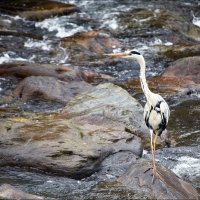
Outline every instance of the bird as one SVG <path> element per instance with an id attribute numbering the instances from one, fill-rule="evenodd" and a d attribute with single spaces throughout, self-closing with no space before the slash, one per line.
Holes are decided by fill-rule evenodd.
<path id="1" fill-rule="evenodd" d="M 154 177 L 159 176 L 156 169 L 156 163 L 155 154 L 157 138 L 159 136 L 165 131 L 169 120 L 170 115 L 170 111 L 169 107 L 167 103 L 161 95 L 154 93 L 149 89 L 145 74 L 146 69 L 146 65 L 144 57 L 136 50 L 128 50 L 120 53 L 116 53 L 104 54 L 107 56 L 116 57 L 120 57 L 126 59 L 130 59 L 134 60 L 138 62 L 140 66 L 140 81 L 142 90 L 146 98 L 146 103 L 144 107 L 144 120 L 150 132 L 152 161 L 152 165 L 153 175 L 152 182 L 154 182 Z"/>

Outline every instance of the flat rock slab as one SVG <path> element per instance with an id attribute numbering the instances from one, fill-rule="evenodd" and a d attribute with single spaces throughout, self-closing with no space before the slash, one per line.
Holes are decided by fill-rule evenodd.
<path id="1" fill-rule="evenodd" d="M 41 1 L 37 0 L 29 0 L 11 1 L 3 0 L 0 2 L 0 6 L 1 12 L 12 15 L 18 15 L 25 18 L 29 20 L 35 20 L 37 21 L 45 19 L 53 16 L 64 15 L 79 11 L 79 10 L 75 5 L 69 4 L 65 4 L 60 2 L 45 0 Z"/>
<path id="2" fill-rule="evenodd" d="M 143 120 L 141 105 L 124 90 L 121 88 L 112 84 L 102 84 L 85 93 L 80 94 L 72 100 L 61 114 L 51 115 L 45 116 L 43 115 L 22 120 L 17 123 L 15 119 L 2 123 L 1 128 L 1 137 L 0 141 L 1 145 L 0 152 L 1 166 L 12 165 L 26 167 L 38 170 L 55 173 L 74 178 L 79 178 L 89 176 L 100 168 L 101 162 L 108 156 L 115 153 L 123 151 L 132 152 L 137 156 L 141 156 L 143 148 L 142 140 L 135 135 L 141 134 L 148 136 L 148 130 L 146 130 Z M 134 134 L 126 131 L 126 126 L 130 128 Z"/>

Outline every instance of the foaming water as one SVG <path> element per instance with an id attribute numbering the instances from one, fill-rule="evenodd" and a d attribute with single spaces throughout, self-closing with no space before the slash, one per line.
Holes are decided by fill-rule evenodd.
<path id="1" fill-rule="evenodd" d="M 58 17 L 50 18 L 46 19 L 40 22 L 35 23 L 35 27 L 45 29 L 49 31 L 50 32 L 55 32 L 55 36 L 61 38 L 62 38 L 74 35 L 75 33 L 87 31 L 91 30 L 91 28 L 89 27 L 86 28 L 86 27 L 75 24 L 77 23 L 70 22 L 70 18 L 67 16 L 60 16 L 62 17 Z"/>
<path id="2" fill-rule="evenodd" d="M 15 52 L 4 52 L 2 56 L 0 58 L 0 64 L 11 62 L 16 61 L 28 61 L 28 59 L 20 57 L 17 56 Z"/>
<path id="3" fill-rule="evenodd" d="M 30 39 L 30 38 L 24 43 L 24 47 L 30 48 L 34 48 L 39 49 L 46 51 L 50 51 L 52 47 L 51 46 L 51 41 L 49 40 L 35 41 L 34 39 Z"/>

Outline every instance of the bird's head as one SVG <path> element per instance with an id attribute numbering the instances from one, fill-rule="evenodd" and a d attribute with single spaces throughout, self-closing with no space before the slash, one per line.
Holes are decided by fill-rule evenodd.
<path id="1" fill-rule="evenodd" d="M 135 50 L 127 50 L 127 51 L 119 53 L 115 53 L 107 54 L 104 55 L 115 57 L 128 58 L 128 59 L 139 60 L 144 57 L 137 51 Z"/>

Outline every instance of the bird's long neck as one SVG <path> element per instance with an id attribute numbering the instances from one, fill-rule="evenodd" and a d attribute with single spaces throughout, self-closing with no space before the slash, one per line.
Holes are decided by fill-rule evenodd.
<path id="1" fill-rule="evenodd" d="M 140 65 L 140 78 L 141 86 L 147 100 L 147 101 L 151 101 L 151 95 L 152 93 L 148 87 L 148 84 L 147 83 L 145 74 L 146 66 L 144 58 L 141 56 L 138 60 L 138 61 Z"/>

